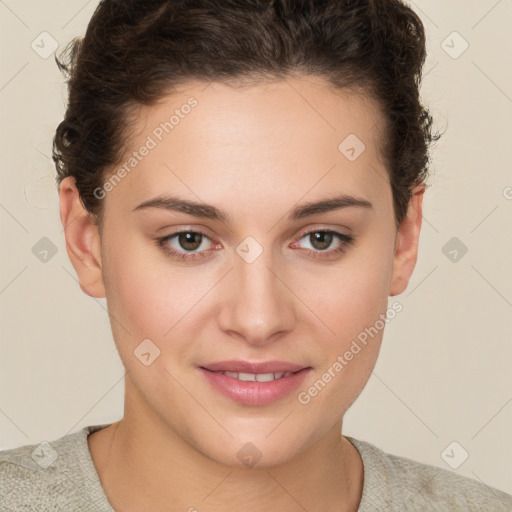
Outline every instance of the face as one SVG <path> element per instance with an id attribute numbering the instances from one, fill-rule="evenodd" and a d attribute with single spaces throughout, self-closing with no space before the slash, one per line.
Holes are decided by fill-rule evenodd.
<path id="1" fill-rule="evenodd" d="M 379 150 L 382 118 L 377 106 L 364 96 L 332 90 L 320 79 L 306 78 L 236 88 L 219 82 L 188 85 L 151 108 L 141 107 L 124 162 L 114 169 L 120 179 L 110 180 L 98 193 L 105 205 L 101 242 L 101 270 L 115 342 L 127 372 L 127 412 L 143 414 L 210 458 L 229 465 L 242 466 L 245 451 L 261 454 L 260 466 L 282 463 L 316 444 L 336 425 L 366 384 L 377 359 L 394 279 L 409 277 L 396 261 L 397 236 L 394 221 L 391 189 Z M 241 380 L 254 377 L 240 374 L 259 374 L 260 383 Z M 294 371 L 278 379 L 280 371 Z M 229 375 L 212 371 L 233 371 Z"/>

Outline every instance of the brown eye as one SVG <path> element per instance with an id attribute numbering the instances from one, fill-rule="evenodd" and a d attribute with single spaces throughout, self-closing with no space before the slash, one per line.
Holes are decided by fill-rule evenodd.
<path id="1" fill-rule="evenodd" d="M 309 256 L 317 258 L 335 258 L 345 252 L 354 241 L 355 237 L 352 235 L 348 235 L 331 230 L 313 230 L 302 234 L 299 240 L 292 245 L 293 248 L 300 248 L 301 241 L 307 245 L 302 247 L 307 252 Z"/>
<path id="2" fill-rule="evenodd" d="M 333 236 L 332 232 L 320 231 L 310 233 L 310 240 L 314 248 L 318 250 L 324 250 L 330 247 L 333 240 Z"/>
<path id="3" fill-rule="evenodd" d="M 191 261 L 201 259 L 207 257 L 212 251 L 207 249 L 211 242 L 210 238 L 207 234 L 200 231 L 190 230 L 186 231 L 180 231 L 162 238 L 156 238 L 156 243 L 166 254 L 175 259 Z"/>
<path id="4" fill-rule="evenodd" d="M 183 249 L 191 251 L 196 250 L 200 247 L 202 240 L 203 235 L 201 233 L 189 232 L 183 232 L 178 234 L 177 239 L 178 242 Z"/>

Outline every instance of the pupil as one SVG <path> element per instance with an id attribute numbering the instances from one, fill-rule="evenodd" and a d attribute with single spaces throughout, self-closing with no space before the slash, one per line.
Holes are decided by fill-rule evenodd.
<path id="1" fill-rule="evenodd" d="M 179 242 L 181 247 L 186 250 L 193 250 L 197 249 L 200 245 L 201 241 L 201 234 L 197 233 L 180 233 L 179 236 Z M 199 242 L 194 242 L 195 237 L 199 238 Z M 189 245 L 192 244 L 192 247 Z"/>
<path id="2" fill-rule="evenodd" d="M 318 249 L 325 249 L 329 247 L 331 243 L 332 239 L 332 233 L 322 232 L 317 232 L 312 234 L 313 238 L 314 236 L 314 241 L 316 242 L 320 242 L 320 247 L 315 246 L 315 243 L 311 244 L 316 247 Z"/>

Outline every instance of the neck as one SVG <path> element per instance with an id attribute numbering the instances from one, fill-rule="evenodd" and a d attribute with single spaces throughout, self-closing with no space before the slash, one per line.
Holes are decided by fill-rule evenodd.
<path id="1" fill-rule="evenodd" d="M 173 504 L 173 509 L 191 512 L 237 510 L 252 511 L 275 510 L 321 512 L 335 511 L 356 512 L 362 492 L 363 466 L 358 452 L 341 434 L 341 421 L 335 425 L 321 440 L 286 462 L 277 466 L 241 468 L 227 466 L 208 457 L 194 448 L 147 409 L 142 412 L 137 402 L 137 411 L 127 400 L 123 419 L 106 428 L 92 434 L 88 438 L 91 454 L 107 497 L 115 510 L 169 510 L 169 504 Z"/>

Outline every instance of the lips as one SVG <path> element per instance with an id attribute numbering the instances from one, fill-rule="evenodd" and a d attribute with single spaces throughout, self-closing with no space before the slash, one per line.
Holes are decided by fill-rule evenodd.
<path id="1" fill-rule="evenodd" d="M 253 406 L 262 406 L 270 404 L 284 398 L 300 385 L 311 371 L 311 367 L 307 367 L 293 363 L 280 361 L 269 361 L 260 363 L 245 361 L 221 361 L 198 367 L 200 371 L 213 388 L 223 395 L 238 403 Z"/>
<path id="2" fill-rule="evenodd" d="M 210 363 L 200 366 L 205 369 L 216 372 L 225 372 L 259 374 L 264 374 L 282 372 L 297 372 L 308 367 L 290 362 L 278 361 L 254 362 L 238 360 L 229 360 Z"/>

